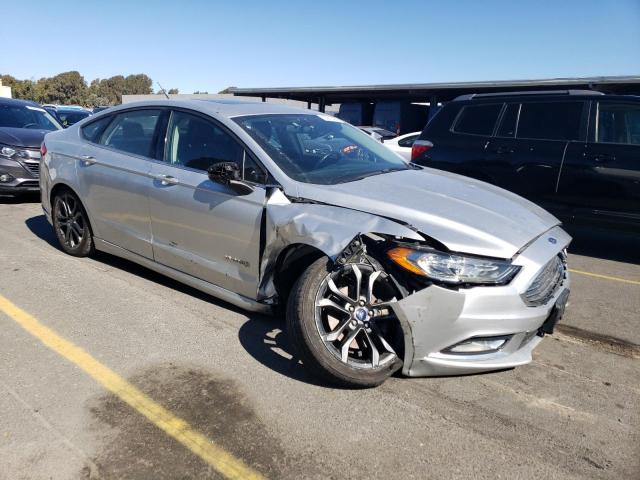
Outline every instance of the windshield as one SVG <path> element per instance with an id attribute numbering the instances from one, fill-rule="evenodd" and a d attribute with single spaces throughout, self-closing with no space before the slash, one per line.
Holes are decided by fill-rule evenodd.
<path id="1" fill-rule="evenodd" d="M 327 115 L 299 114 L 276 114 L 238 117 L 234 119 L 270 156 L 279 167 L 292 179 L 306 183 L 325 184 L 343 183 L 356 180 L 369 176 L 399 170 L 406 170 L 410 168 L 406 162 L 383 145 L 358 129 L 352 126 Z"/>
<path id="2" fill-rule="evenodd" d="M 58 130 L 62 128 L 57 121 L 48 113 L 43 109 L 26 105 L 0 105 L 0 127 L 23 128 L 49 130 Z"/>

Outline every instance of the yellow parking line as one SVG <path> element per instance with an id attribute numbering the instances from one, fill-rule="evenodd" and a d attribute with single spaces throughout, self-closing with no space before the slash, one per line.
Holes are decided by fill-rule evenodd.
<path id="1" fill-rule="evenodd" d="M 187 422 L 173 414 L 79 347 L 59 335 L 51 329 L 1 295 L 0 296 L 0 310 L 6 314 L 25 330 L 52 350 L 77 366 L 102 385 L 192 452 L 210 465 L 221 474 L 230 479 L 263 479 L 262 475 L 192 428 Z"/>
<path id="2" fill-rule="evenodd" d="M 609 280 L 636 285 L 640 285 L 640 281 L 633 280 L 621 278 L 617 277 L 594 273 L 578 270 L 573 269 L 569 269 L 570 272 L 573 273 L 604 279 Z"/>

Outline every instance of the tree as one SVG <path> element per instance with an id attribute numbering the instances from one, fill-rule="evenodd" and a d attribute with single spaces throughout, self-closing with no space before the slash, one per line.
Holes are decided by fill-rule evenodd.
<path id="1" fill-rule="evenodd" d="M 130 95 L 135 94 L 152 94 L 152 79 L 144 74 L 136 74 L 134 75 L 130 75 L 125 78 L 124 87 L 122 94 L 126 94 Z"/>
<path id="2" fill-rule="evenodd" d="M 208 94 L 208 91 L 194 91 L 193 94 Z"/>
<path id="3" fill-rule="evenodd" d="M 40 94 L 44 103 L 74 104 L 83 104 L 87 94 L 87 85 L 83 77 L 76 71 L 72 71 L 62 73 L 47 79 L 42 79 L 38 83 L 42 82 L 42 90 Z"/>
<path id="4" fill-rule="evenodd" d="M 178 88 L 171 88 L 168 92 L 168 94 L 179 94 L 179 92 Z"/>
<path id="5" fill-rule="evenodd" d="M 133 74 L 126 77 L 119 75 L 104 79 L 95 79 L 88 85 L 83 76 L 78 71 L 69 71 L 50 77 L 43 77 L 36 81 L 32 80 L 20 80 L 10 75 L 0 75 L 3 84 L 11 87 L 14 98 L 32 100 L 40 103 L 79 104 L 87 106 L 112 105 L 121 103 L 123 94 L 152 94 L 152 79 L 145 74 Z"/>

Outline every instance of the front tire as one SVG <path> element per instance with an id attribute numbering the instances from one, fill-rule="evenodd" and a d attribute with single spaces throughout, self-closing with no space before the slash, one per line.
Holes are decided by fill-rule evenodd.
<path id="1" fill-rule="evenodd" d="M 65 253 L 78 257 L 85 257 L 91 255 L 94 250 L 93 238 L 88 218 L 86 212 L 77 196 L 70 191 L 65 190 L 56 194 L 53 200 L 52 217 L 55 234 L 60 246 Z"/>
<path id="2" fill-rule="evenodd" d="M 335 268 L 332 262 L 323 257 L 310 265 L 293 287 L 287 306 L 287 328 L 292 345 L 302 362 L 312 373 L 336 385 L 353 388 L 373 387 L 379 385 L 402 366 L 401 355 L 402 332 L 398 321 L 389 304 L 400 297 L 389 277 L 373 259 L 368 264 L 347 264 Z"/>

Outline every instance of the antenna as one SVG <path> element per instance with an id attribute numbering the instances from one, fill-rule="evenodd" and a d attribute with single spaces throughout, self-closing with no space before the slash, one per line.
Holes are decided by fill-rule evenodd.
<path id="1" fill-rule="evenodd" d="M 170 97 L 167 93 L 166 91 L 158 81 L 156 81 L 157 84 L 160 88 L 162 93 L 165 95 L 166 99 L 170 99 Z"/>

